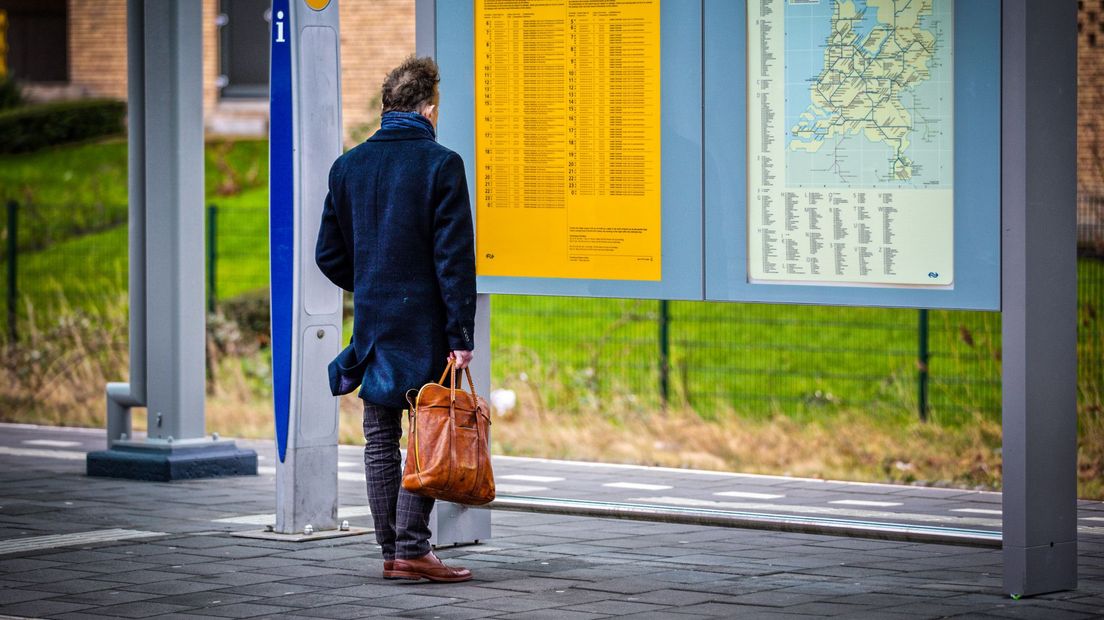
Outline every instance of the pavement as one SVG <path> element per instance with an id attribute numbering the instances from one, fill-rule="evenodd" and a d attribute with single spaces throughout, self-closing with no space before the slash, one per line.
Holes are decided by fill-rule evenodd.
<path id="1" fill-rule="evenodd" d="M 508 511 L 492 510 L 493 538 L 481 544 L 440 549 L 444 560 L 472 568 L 476 579 L 462 584 L 399 583 L 380 579 L 382 563 L 371 535 L 296 543 L 237 538 L 231 532 L 257 529 L 274 511 L 275 486 L 271 442 L 238 442 L 261 455 L 261 476 L 161 483 L 85 477 L 84 453 L 104 446 L 102 430 L 0 425 L 0 617 L 99 618 L 401 617 L 410 618 L 681 618 L 685 617 L 798 618 L 837 616 L 852 618 L 1104 618 L 1104 504 L 1079 502 L 1079 589 L 1013 601 L 1001 592 L 1001 551 L 991 547 Z M 642 506 L 676 506 L 782 517 L 799 516 L 999 532 L 1000 494 L 972 491 L 823 481 L 605 464 L 495 457 L 499 496 L 556 498 Z M 353 526 L 369 527 L 358 447 L 341 447 L 339 473 L 342 511 Z"/>

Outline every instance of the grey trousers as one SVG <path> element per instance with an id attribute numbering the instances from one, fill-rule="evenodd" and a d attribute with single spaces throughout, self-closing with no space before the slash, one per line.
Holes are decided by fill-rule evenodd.
<path id="1" fill-rule="evenodd" d="M 374 523 L 376 538 L 385 560 L 418 558 L 430 552 L 429 539 L 431 535 L 428 522 L 435 500 L 411 493 L 401 487 L 402 467 L 399 443 L 402 433 L 401 421 L 402 409 L 381 406 L 365 402 L 364 406 L 363 429 L 365 440 L 364 460 L 369 504 Z"/>

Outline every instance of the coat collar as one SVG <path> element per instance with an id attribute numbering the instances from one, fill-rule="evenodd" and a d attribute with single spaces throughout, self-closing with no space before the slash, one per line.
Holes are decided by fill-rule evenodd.
<path id="1" fill-rule="evenodd" d="M 412 140 L 433 140 L 423 133 L 415 129 L 408 128 L 386 129 L 381 128 L 374 133 L 367 141 L 389 141 Z"/>

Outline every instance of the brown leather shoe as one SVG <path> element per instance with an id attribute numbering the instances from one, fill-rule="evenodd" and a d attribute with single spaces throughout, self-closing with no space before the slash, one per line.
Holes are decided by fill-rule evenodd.
<path id="1" fill-rule="evenodd" d="M 385 579 L 394 579 L 398 578 L 392 574 L 393 570 L 394 560 L 384 560 L 383 577 Z"/>
<path id="2" fill-rule="evenodd" d="M 385 577 L 415 580 L 424 579 L 436 582 L 460 582 L 472 579 L 472 574 L 467 568 L 457 568 L 446 566 L 431 552 L 419 558 L 407 559 L 395 558 L 389 576 L 385 565 Z"/>

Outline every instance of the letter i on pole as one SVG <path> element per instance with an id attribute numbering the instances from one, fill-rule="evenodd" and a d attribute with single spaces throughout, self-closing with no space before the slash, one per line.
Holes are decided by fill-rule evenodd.
<path id="1" fill-rule="evenodd" d="M 342 151 L 338 2 L 334 0 L 273 0 L 271 12 L 270 121 L 270 270 L 273 390 L 277 451 L 276 534 L 300 534 L 309 526 L 315 532 L 337 529 L 337 460 L 338 400 L 328 391 L 327 364 L 339 352 L 342 330 L 342 293 L 318 270 L 313 255 L 328 182 L 329 167 Z"/>

